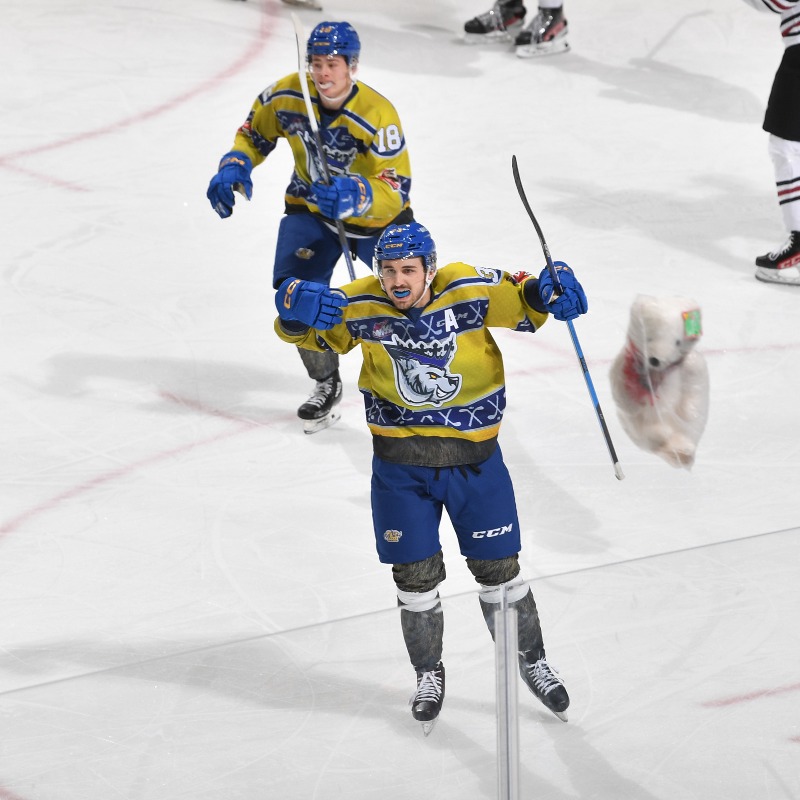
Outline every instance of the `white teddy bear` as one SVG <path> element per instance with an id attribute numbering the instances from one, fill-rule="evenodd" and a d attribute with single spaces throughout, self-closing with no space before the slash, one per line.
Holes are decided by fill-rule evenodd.
<path id="1" fill-rule="evenodd" d="M 705 427 L 708 415 L 709 391 L 708 369 L 704 357 L 695 348 L 702 335 L 701 312 L 697 303 L 688 298 L 637 295 L 631 308 L 626 346 L 613 362 L 610 372 L 612 395 L 623 428 L 637 446 L 662 458 L 674 467 L 690 469 L 694 464 L 696 448 Z"/>

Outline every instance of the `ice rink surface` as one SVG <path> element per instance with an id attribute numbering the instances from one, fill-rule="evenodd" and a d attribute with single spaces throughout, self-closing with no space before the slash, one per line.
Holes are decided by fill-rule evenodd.
<path id="1" fill-rule="evenodd" d="M 439 725 L 425 740 L 405 705 L 415 682 L 401 639 L 390 570 L 376 561 L 369 506 L 370 442 L 356 385 L 359 354 L 343 359 L 343 419 L 320 435 L 304 436 L 294 412 L 311 388 L 295 352 L 272 333 L 271 259 L 291 165 L 285 141 L 254 174 L 254 198 L 222 222 L 205 200 L 206 185 L 258 92 L 297 67 L 290 9 L 275 0 L 109 0 L 5 0 L 0 31 L 0 196 L 2 200 L 2 457 L 0 491 L 0 800 L 307 800 L 496 798 L 494 653 L 479 610 L 473 581 L 444 525 L 447 698 Z M 590 313 L 575 325 L 627 479 L 617 482 L 566 328 L 553 321 L 534 337 L 498 331 L 506 359 L 509 403 L 500 440 L 515 483 L 523 530 L 522 573 L 533 582 L 550 658 L 566 680 L 573 703 L 565 726 L 520 688 L 521 788 L 528 800 L 784 800 L 800 798 L 800 499 L 800 288 L 758 283 L 752 259 L 785 239 L 761 119 L 782 48 L 777 19 L 733 0 L 566 1 L 573 52 L 543 60 L 519 60 L 504 46 L 467 47 L 458 39 L 463 23 L 489 3 L 346 0 L 300 16 L 307 29 L 323 19 L 350 20 L 363 38 L 360 78 L 391 99 L 403 120 L 414 172 L 413 207 L 437 240 L 440 261 L 539 271 L 543 254 L 511 180 L 513 154 L 554 257 L 572 264 L 589 294 Z M 676 470 L 632 445 L 615 418 L 607 368 L 624 344 L 628 310 L 637 293 L 693 296 L 703 308 L 712 408 L 693 471 Z"/>

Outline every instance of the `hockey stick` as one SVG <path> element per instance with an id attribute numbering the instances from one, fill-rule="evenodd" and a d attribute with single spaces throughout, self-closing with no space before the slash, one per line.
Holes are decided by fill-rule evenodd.
<path id="1" fill-rule="evenodd" d="M 572 320 L 568 320 L 567 324 L 576 354 L 582 369 L 583 375 L 614 467 L 615 475 L 618 480 L 623 480 L 624 476 L 603 415 L 591 378 Z M 556 296 L 564 293 L 541 228 L 528 202 L 521 180 L 517 164 L 516 156 L 512 155 L 512 170 L 516 186 L 521 200 L 536 230 L 554 286 L 554 292 Z"/>
<path id="2" fill-rule="evenodd" d="M 305 36 L 302 24 L 296 14 L 292 11 L 291 15 L 295 30 L 298 59 L 298 70 L 305 104 L 317 151 L 318 158 L 322 166 L 325 183 L 330 185 L 331 177 L 322 140 L 309 91 L 306 63 L 304 57 Z M 347 266 L 350 280 L 355 280 L 355 272 L 343 223 L 338 218 L 335 222 L 340 243 Z"/>

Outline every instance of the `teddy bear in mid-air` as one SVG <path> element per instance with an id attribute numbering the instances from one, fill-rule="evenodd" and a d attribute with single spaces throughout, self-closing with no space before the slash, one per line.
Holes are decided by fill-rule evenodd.
<path id="1" fill-rule="evenodd" d="M 697 303 L 688 298 L 637 295 L 631 308 L 626 345 L 612 363 L 610 374 L 612 393 L 622 427 L 637 446 L 662 458 L 676 468 L 691 469 L 694 463 L 696 450 L 708 417 L 709 393 L 708 369 L 703 355 L 695 349 L 702 334 L 701 311 Z"/>

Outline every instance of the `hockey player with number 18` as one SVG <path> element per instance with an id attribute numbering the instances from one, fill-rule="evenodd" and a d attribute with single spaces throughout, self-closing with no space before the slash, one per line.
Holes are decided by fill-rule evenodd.
<path id="1" fill-rule="evenodd" d="M 561 679 L 546 659 L 538 613 L 531 590 L 519 575 L 520 530 L 512 484 L 497 441 L 506 401 L 502 355 L 488 329 L 501 327 L 529 333 L 537 332 L 551 313 L 559 319 L 571 319 L 587 311 L 586 295 L 568 267 L 559 273 L 565 294 L 554 298 L 552 279 L 546 268 L 538 279 L 526 276 L 515 279 L 506 272 L 454 263 L 437 271 L 435 244 L 426 228 L 416 222 L 388 227 L 376 245 L 374 275 L 354 281 L 337 290 L 290 278 L 278 289 L 276 332 L 286 341 L 313 351 L 347 353 L 360 345 L 363 361 L 359 382 L 373 443 L 371 503 L 376 546 L 380 562 L 392 565 L 405 644 L 418 679 L 411 712 L 427 734 L 440 711 L 444 697 L 443 618 L 438 589 L 446 575 L 438 529 L 443 509 L 448 512 L 468 567 L 480 586 L 479 601 L 490 632 L 503 595 L 518 612 L 520 674 L 526 685 L 545 706 L 565 721 L 569 698 Z"/>
<path id="2" fill-rule="evenodd" d="M 210 203 L 222 219 L 233 213 L 236 191 L 249 200 L 252 193 L 251 169 L 268 159 L 282 137 L 288 141 L 294 158 L 294 168 L 285 196 L 285 214 L 279 226 L 273 270 L 273 287 L 277 288 L 290 275 L 328 286 L 342 251 L 336 224 L 342 221 L 351 253 L 370 266 L 377 239 L 388 224 L 414 219 L 410 206 L 411 169 L 404 134 L 397 111 L 387 99 L 356 78 L 361 50 L 359 35 L 348 22 L 320 22 L 311 33 L 305 50 L 311 79 L 309 89 L 325 153 L 318 153 L 302 91 L 300 73 L 291 74 L 273 83 L 257 97 L 246 119 L 236 133 L 232 150 L 223 156 L 206 192 Z M 297 411 L 307 433 L 312 433 L 335 421 L 342 390 L 336 353 L 299 351 L 309 377 L 317 381 L 312 395 Z M 332 177 L 330 185 L 326 185 L 323 156 Z"/>

